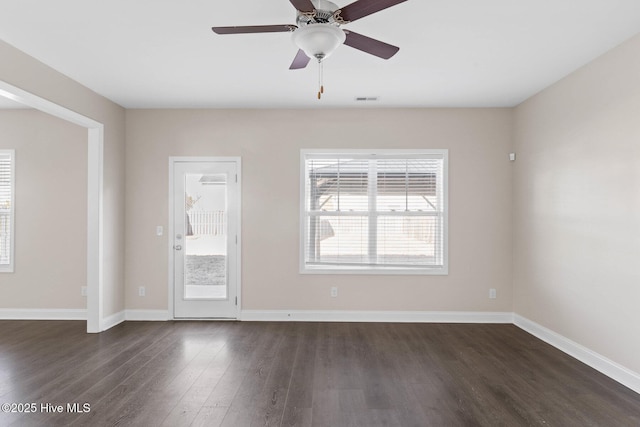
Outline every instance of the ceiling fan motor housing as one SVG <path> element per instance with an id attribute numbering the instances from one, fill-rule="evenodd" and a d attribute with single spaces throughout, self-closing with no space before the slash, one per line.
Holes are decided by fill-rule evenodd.
<path id="1" fill-rule="evenodd" d="M 338 26 L 344 22 L 336 19 L 335 12 L 339 9 L 337 5 L 327 0 L 311 0 L 315 8 L 314 13 L 307 13 L 298 11 L 296 20 L 298 27 L 321 23 L 326 24 L 330 24 Z"/>

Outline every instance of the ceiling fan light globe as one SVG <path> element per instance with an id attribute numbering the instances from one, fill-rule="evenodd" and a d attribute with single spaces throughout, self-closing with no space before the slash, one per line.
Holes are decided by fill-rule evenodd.
<path id="1" fill-rule="evenodd" d="M 313 58 L 323 59 L 327 57 L 339 46 L 344 43 L 346 36 L 343 30 L 334 25 L 322 23 L 317 23 L 298 28 L 293 32 L 292 37 L 293 42 L 298 48 L 303 50 L 308 57 Z"/>

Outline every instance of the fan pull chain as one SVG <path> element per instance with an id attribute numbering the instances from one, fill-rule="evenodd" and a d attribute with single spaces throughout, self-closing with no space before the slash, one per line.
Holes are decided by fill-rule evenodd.
<path id="1" fill-rule="evenodd" d="M 318 96 L 318 100 L 320 100 L 323 93 L 324 93 L 323 78 L 323 62 L 320 58 L 318 61 L 319 78 L 318 82 L 319 86 Z"/>

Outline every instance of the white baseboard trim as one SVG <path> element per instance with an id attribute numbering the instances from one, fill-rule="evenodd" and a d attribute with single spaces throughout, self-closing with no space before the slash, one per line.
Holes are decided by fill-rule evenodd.
<path id="1" fill-rule="evenodd" d="M 0 320 L 87 320 L 87 309 L 0 309 Z M 169 314 L 167 310 L 123 310 L 102 319 L 102 332 L 125 321 L 165 321 L 170 320 Z"/>
<path id="2" fill-rule="evenodd" d="M 513 315 L 509 312 L 448 312 L 414 311 L 344 311 L 322 310 L 242 310 L 238 320 L 247 321 L 297 321 L 320 322 L 372 322 L 421 323 L 513 323 Z M 86 309 L 0 309 L 0 320 L 87 320 L 87 315 Z M 125 321 L 165 321 L 172 320 L 168 310 L 124 310 L 104 318 L 102 322 L 102 330 L 106 330 Z"/>
<path id="3" fill-rule="evenodd" d="M 441 312 L 419 311 L 330 311 L 294 310 L 290 311 L 284 310 L 241 310 L 239 321 L 278 321 L 323 322 L 379 322 L 404 323 L 513 323 L 513 316 L 511 312 Z"/>
<path id="4" fill-rule="evenodd" d="M 577 359 L 636 392 L 640 394 L 640 374 L 633 371 L 567 338 L 547 328 L 517 314 L 513 314 L 513 323 L 520 328 L 560 350 Z"/>
<path id="5" fill-rule="evenodd" d="M 125 321 L 126 320 L 125 315 L 125 311 L 120 311 L 103 319 L 102 321 L 101 330 L 105 331 Z"/>
<path id="6" fill-rule="evenodd" d="M 87 309 L 10 309 L 2 308 L 0 311 L 0 319 L 3 320 L 87 320 Z"/>
<path id="7" fill-rule="evenodd" d="M 168 310 L 125 310 L 125 321 L 166 321 L 171 320 Z"/>

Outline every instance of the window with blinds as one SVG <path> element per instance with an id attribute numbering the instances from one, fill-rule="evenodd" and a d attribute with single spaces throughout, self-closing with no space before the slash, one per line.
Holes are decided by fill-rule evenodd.
<path id="1" fill-rule="evenodd" d="M 0 272 L 13 272 L 13 251 L 14 209 L 14 159 L 15 155 L 13 150 L 0 150 Z"/>
<path id="2" fill-rule="evenodd" d="M 447 223 L 447 185 L 446 181 L 447 150 L 422 150 L 410 152 L 395 150 L 335 152 L 324 152 L 302 150 L 303 187 L 301 217 L 301 273 L 386 273 L 447 274 Z"/>

